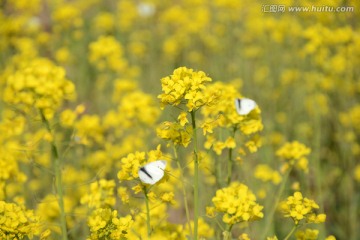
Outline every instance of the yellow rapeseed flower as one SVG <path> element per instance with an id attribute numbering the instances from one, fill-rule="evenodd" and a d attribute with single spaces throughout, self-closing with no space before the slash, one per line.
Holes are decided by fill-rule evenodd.
<path id="1" fill-rule="evenodd" d="M 134 152 L 136 153 L 131 153 L 129 154 L 125 157 L 121 159 L 121 168 L 117 175 L 117 176 L 120 181 L 125 180 L 132 180 L 138 177 L 138 171 L 141 165 L 142 166 L 146 161 L 145 156 L 145 152 Z"/>
<path id="2" fill-rule="evenodd" d="M 256 197 L 246 185 L 236 182 L 232 182 L 230 186 L 216 191 L 216 195 L 211 199 L 214 205 L 217 212 L 223 213 L 223 221 L 229 225 L 233 225 L 237 223 L 244 222 L 254 221 L 263 218 L 264 214 L 262 212 L 263 206 L 259 205 L 256 201 Z"/>
<path id="3" fill-rule="evenodd" d="M 355 129 L 356 131 L 356 132 L 360 133 L 360 104 L 357 104 L 351 108 L 346 112 L 340 113 L 340 116 L 339 116 L 341 124 L 351 129 Z"/>
<path id="4" fill-rule="evenodd" d="M 115 180 L 110 180 L 100 179 L 100 180 L 90 184 L 90 188 L 88 193 L 81 198 L 81 204 L 85 204 L 90 208 L 114 207 L 116 201 L 114 193 L 115 184 Z"/>
<path id="5" fill-rule="evenodd" d="M 256 166 L 254 173 L 255 178 L 257 178 L 265 182 L 271 181 L 273 183 L 277 185 L 278 184 L 281 182 L 282 178 L 279 172 L 276 171 L 272 169 L 268 165 L 264 164 L 260 164 Z"/>
<path id="6" fill-rule="evenodd" d="M 307 147 L 303 144 L 297 141 L 292 141 L 294 142 L 289 142 L 284 144 L 281 148 L 277 150 L 276 155 L 284 160 L 285 160 L 284 167 L 287 170 L 290 166 L 294 166 L 299 169 L 307 173 L 308 171 L 308 159 L 305 157 L 310 154 L 311 150 L 311 149 Z"/>
<path id="7" fill-rule="evenodd" d="M 130 196 L 128 192 L 126 187 L 119 187 L 117 190 L 118 195 L 120 198 L 123 204 L 126 204 L 130 202 Z"/>
<path id="8" fill-rule="evenodd" d="M 94 22 L 94 29 L 95 27 L 96 31 L 101 32 L 108 33 L 113 31 L 114 30 L 115 22 L 115 16 L 112 14 L 108 12 L 101 12 L 95 17 Z"/>
<path id="9" fill-rule="evenodd" d="M 178 117 L 179 122 L 181 126 L 185 126 L 186 123 L 190 123 L 189 122 L 187 118 L 187 112 L 181 112 Z"/>
<path id="10" fill-rule="evenodd" d="M 280 208 L 284 215 L 284 217 L 291 217 L 297 226 L 301 221 L 305 221 L 307 223 L 321 223 L 325 222 L 326 216 L 325 214 L 316 214 L 315 211 L 320 208 L 319 207 L 314 200 L 312 200 L 302 196 L 301 192 L 295 192 L 293 196 L 289 196 L 286 201 L 282 201 L 280 204 Z"/>
<path id="11" fill-rule="evenodd" d="M 65 78 L 65 70 L 62 68 L 54 65 L 50 60 L 43 58 L 37 58 L 28 63 L 7 78 L 3 98 L 5 102 L 12 104 L 27 112 L 34 108 L 41 110 L 47 119 L 51 119 L 58 108 L 62 105 L 65 100 L 73 100 L 75 96 L 75 87 L 73 83 Z"/>
<path id="12" fill-rule="evenodd" d="M 42 220 L 49 224 L 49 228 L 54 232 L 61 233 L 61 230 L 59 226 L 57 221 L 60 216 L 60 208 L 58 202 L 57 196 L 50 194 L 49 194 L 44 197 L 38 205 L 37 208 L 36 212 Z M 68 213 L 73 211 L 73 208 L 75 204 L 75 199 L 71 198 L 72 197 L 65 196 L 64 199 L 64 204 L 65 212 Z M 71 222 L 70 218 L 67 218 L 67 222 L 71 227 Z"/>
<path id="13" fill-rule="evenodd" d="M 319 230 L 313 229 L 308 229 L 308 228 L 303 231 L 298 231 L 295 233 L 296 239 L 297 240 L 317 240 L 318 238 Z"/>
<path id="14" fill-rule="evenodd" d="M 256 152 L 261 145 L 261 138 L 255 134 L 263 130 L 263 126 L 260 114 L 261 112 L 258 106 L 249 115 L 240 115 L 237 113 L 234 101 L 242 95 L 233 86 L 237 84 L 228 84 L 220 82 L 215 82 L 217 83 L 209 84 L 205 90 L 205 94 L 213 98 L 212 104 L 204 106 L 201 112 L 205 119 L 204 120 L 201 126 L 203 133 L 206 137 L 205 148 L 213 150 L 217 155 L 221 155 L 224 149 L 228 149 L 246 147 L 251 152 Z M 243 144 L 243 145 L 238 144 L 235 133 L 240 133 L 244 136 L 250 136 L 250 139 L 247 137 Z M 224 131 L 225 129 L 229 136 L 225 139 L 224 135 Z"/>
<path id="15" fill-rule="evenodd" d="M 234 84 L 227 84 L 220 82 L 215 82 L 217 83 L 210 84 L 205 90 L 206 95 L 213 96 L 214 100 L 212 105 L 208 105 L 202 109 L 202 113 L 206 119 L 207 122 L 216 121 L 217 125 L 221 127 L 230 128 L 236 127 L 236 128 L 241 130 L 243 134 L 248 135 L 261 131 L 263 127 L 261 120 L 260 111 L 259 107 L 256 107 L 254 111 L 250 114 L 246 116 L 239 115 L 236 110 L 234 100 L 237 98 L 241 97 L 240 93 L 234 88 Z"/>
<path id="16" fill-rule="evenodd" d="M 183 126 L 179 123 L 169 122 L 165 121 L 167 122 L 163 122 L 161 126 L 157 128 L 157 136 L 161 138 L 167 140 L 171 142 L 175 145 L 183 145 L 181 146 L 187 147 L 191 141 L 193 131 L 191 126 L 187 124 L 187 125 Z"/>
<path id="17" fill-rule="evenodd" d="M 215 232 L 213 228 L 206 223 L 203 218 L 199 218 L 198 223 L 198 239 L 208 239 L 213 237 Z M 185 234 L 189 236 L 190 234 L 189 227 L 187 223 L 184 230 Z M 191 228 L 193 229 L 194 225 L 194 223 L 192 220 L 190 223 Z"/>
<path id="18" fill-rule="evenodd" d="M 140 167 L 148 163 L 148 162 L 152 162 L 156 160 L 163 159 L 165 157 L 160 149 L 161 145 L 158 145 L 156 149 L 148 152 L 139 152 L 131 153 L 121 159 L 120 168 L 118 172 L 117 176 L 120 181 L 128 180 L 132 180 L 138 178 L 138 172 Z"/>
<path id="19" fill-rule="evenodd" d="M 166 105 L 176 106 L 184 102 L 189 112 L 197 109 L 205 105 L 212 104 L 213 100 L 212 96 L 204 94 L 204 89 L 206 89 L 205 83 L 212 81 L 211 78 L 207 77 L 205 73 L 201 71 L 197 72 L 191 69 L 184 67 L 179 68 L 175 69 L 172 75 L 165 77 L 161 79 L 163 93 L 157 96 L 161 100 L 162 108 Z"/>
<path id="20" fill-rule="evenodd" d="M 92 64 L 100 71 L 110 70 L 116 72 L 121 72 L 125 70 L 128 66 L 127 61 L 123 57 L 123 48 L 121 44 L 112 36 L 101 36 L 95 41 L 89 44 L 89 48 L 90 52 L 89 53 L 89 60 L 91 64 Z"/>
<path id="21" fill-rule="evenodd" d="M 238 240 L 251 240 L 248 234 L 244 233 L 242 233 L 238 238 Z"/>
<path id="22" fill-rule="evenodd" d="M 174 193 L 172 192 L 167 192 L 163 193 L 161 197 L 160 197 L 163 202 L 167 202 L 171 204 L 175 204 Z"/>
<path id="23" fill-rule="evenodd" d="M 336 240 L 335 236 L 331 235 L 329 235 L 329 236 L 324 239 L 326 240 Z"/>
<path id="24" fill-rule="evenodd" d="M 24 206 L 13 203 L 9 203 L 4 201 L 0 201 L 0 235 L 1 239 L 23 239 L 25 235 L 32 240 L 33 236 L 40 235 L 41 227 L 40 222 L 40 218 L 34 214 L 33 210 L 27 210 Z"/>
<path id="25" fill-rule="evenodd" d="M 62 29 L 66 29 L 72 27 L 79 27 L 82 25 L 81 12 L 81 11 L 75 4 L 71 3 L 64 3 L 60 6 L 62 7 L 55 8 L 57 9 L 53 12 L 52 17 L 53 20 L 56 25 L 55 30 L 59 31 Z"/>
<path id="26" fill-rule="evenodd" d="M 87 145 L 92 145 L 95 143 L 103 143 L 104 139 L 104 133 L 103 135 L 104 129 L 102 125 L 101 126 L 100 117 L 97 115 L 83 115 L 79 120 L 74 123 L 74 125 L 76 136 L 76 140 L 81 143 Z"/>
<path id="27" fill-rule="evenodd" d="M 109 208 L 98 208 L 92 212 L 88 219 L 88 225 L 90 229 L 90 236 L 86 239 L 91 240 L 95 240 L 104 238 L 105 239 L 114 240 L 123 239 L 127 239 L 128 234 L 130 231 L 134 221 L 130 215 L 123 217 L 118 217 L 117 211 Z"/>

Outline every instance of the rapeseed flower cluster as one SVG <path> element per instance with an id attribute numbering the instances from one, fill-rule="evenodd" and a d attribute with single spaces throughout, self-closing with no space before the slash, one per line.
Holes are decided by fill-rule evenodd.
<path id="1" fill-rule="evenodd" d="M 204 107 L 202 111 L 204 118 L 202 126 L 204 135 L 206 136 L 205 148 L 213 150 L 217 155 L 221 155 L 224 149 L 235 149 L 237 146 L 239 154 L 244 154 L 246 148 L 250 152 L 256 152 L 261 145 L 261 139 L 256 134 L 263 130 L 263 126 L 260 115 L 261 111 L 257 106 L 249 115 L 239 115 L 235 108 L 234 99 L 242 97 L 234 87 L 237 83 L 229 84 L 218 82 L 208 86 L 206 90 L 207 94 L 212 95 L 218 95 L 218 101 L 212 105 Z M 247 137 L 242 139 L 244 142 L 240 147 L 235 139 L 236 131 Z M 230 133 L 225 137 L 223 133 L 225 129 Z"/>
<path id="2" fill-rule="evenodd" d="M 146 144 L 147 138 L 150 133 L 143 128 L 154 128 L 160 115 L 160 111 L 154 97 L 140 90 L 138 84 L 134 81 L 130 79 L 116 79 L 113 85 L 114 90 L 112 97 L 112 102 L 117 107 L 106 112 L 101 122 L 101 126 L 106 136 L 106 139 L 116 139 L 117 144 L 111 144 L 107 141 L 104 148 L 115 148 L 117 151 L 111 151 L 111 155 L 115 155 L 120 158 L 140 148 L 144 148 Z M 128 114 L 124 114 L 125 111 Z"/>
<path id="3" fill-rule="evenodd" d="M 289 142 L 284 144 L 281 148 L 276 151 L 276 155 L 285 161 L 283 165 L 283 170 L 286 170 L 293 166 L 298 169 L 304 171 L 306 174 L 308 171 L 308 159 L 305 157 L 310 154 L 311 150 L 311 149 L 307 147 L 303 144 L 297 141 L 292 141 L 294 142 Z"/>
<path id="4" fill-rule="evenodd" d="M 118 173 L 117 176 L 120 181 L 129 180 L 133 180 L 137 178 L 138 178 L 138 174 L 139 168 L 149 162 L 151 162 L 159 159 L 163 159 L 163 157 L 165 157 L 160 148 L 161 146 L 159 145 L 156 150 L 153 150 L 146 153 L 144 152 L 137 152 L 128 154 L 127 156 L 121 159 L 121 163 L 120 164 L 121 168 Z"/>
<path id="5" fill-rule="evenodd" d="M 268 165 L 264 164 L 261 164 L 257 165 L 254 171 L 254 177 L 259 179 L 263 181 L 263 182 L 267 182 L 271 181 L 272 183 L 276 185 L 280 183 L 282 179 L 282 178 L 279 172 L 272 169 Z"/>
<path id="6" fill-rule="evenodd" d="M 196 110 L 203 106 L 212 104 L 216 101 L 217 97 L 216 95 L 205 94 L 204 91 L 206 88 L 205 84 L 213 80 L 204 73 L 205 72 L 199 71 L 195 71 L 191 69 L 184 67 L 179 68 L 175 69 L 172 75 L 165 77 L 161 79 L 163 93 L 157 96 L 160 100 L 163 108 L 166 105 L 177 106 L 182 103 L 185 104 L 189 112 Z"/>
<path id="7" fill-rule="evenodd" d="M 36 213 L 40 218 L 52 232 L 57 233 L 61 233 L 61 230 L 59 226 L 58 221 L 61 211 L 58 203 L 58 199 L 56 195 L 52 194 L 48 194 L 42 198 L 40 203 L 37 206 Z M 63 199 L 64 205 L 64 211 L 67 213 L 73 212 L 77 203 L 79 200 L 75 201 L 75 199 L 69 196 L 65 196 Z M 70 216 L 67 219 L 67 223 L 72 227 L 78 219 L 84 220 L 83 217 L 79 217 L 75 218 L 75 222 Z M 79 211 L 80 215 L 85 213 L 83 211 Z"/>
<path id="8" fill-rule="evenodd" d="M 127 61 L 123 57 L 123 48 L 119 42 L 115 38 L 111 36 L 100 36 L 99 39 L 89 45 L 89 59 L 91 64 L 92 64 L 100 71 L 110 70 L 114 72 L 121 72 L 125 70 L 128 66 Z"/>
<path id="9" fill-rule="evenodd" d="M 114 180 L 110 180 L 108 181 L 104 179 L 102 179 L 98 181 L 90 184 L 90 192 L 82 197 L 81 200 L 81 204 L 85 204 L 91 209 L 95 208 L 110 207 L 114 207 L 116 200 L 115 196 L 114 195 L 115 181 Z"/>
<path id="10" fill-rule="evenodd" d="M 0 237 L 3 239 L 24 239 L 25 236 L 32 240 L 34 236 L 39 236 L 41 232 L 41 223 L 39 217 L 34 214 L 33 210 L 27 210 L 23 205 L 19 205 L 15 203 L 11 203 L 0 201 Z"/>
<path id="11" fill-rule="evenodd" d="M 295 234 L 297 240 L 318 240 L 319 230 L 313 229 L 308 229 L 308 228 L 303 231 L 297 231 Z"/>
<path id="12" fill-rule="evenodd" d="M 101 12 L 99 13 L 98 13 L 93 21 L 94 27 L 96 30 L 97 31 L 101 33 L 108 33 L 114 31 L 115 23 L 115 18 L 111 13 L 107 12 Z"/>
<path id="13" fill-rule="evenodd" d="M 83 20 L 81 17 L 81 12 L 77 4 L 71 3 L 64 3 L 61 8 L 57 8 L 53 13 L 52 15 L 52 19 L 54 22 L 54 26 L 55 24 L 54 30 L 60 33 L 61 31 L 65 31 L 69 29 L 73 29 L 74 30 L 79 29 L 81 28 L 83 24 Z"/>
<path id="14" fill-rule="evenodd" d="M 85 145 L 90 145 L 90 146 L 96 143 L 97 144 L 103 144 L 104 142 L 104 129 L 102 125 L 101 124 L 101 119 L 98 115 L 94 115 L 84 114 L 78 120 L 74 122 L 74 124 L 73 128 L 75 129 L 76 133 L 75 137 L 78 142 Z"/>
<path id="15" fill-rule="evenodd" d="M 79 105 L 74 109 L 76 110 L 66 109 L 60 113 L 60 122 L 61 126 L 65 128 L 69 128 L 74 127 L 74 124 L 80 115 L 84 113 L 85 109 L 85 106 L 83 105 Z"/>
<path id="16" fill-rule="evenodd" d="M 321 223 L 325 222 L 326 216 L 325 214 L 316 214 L 315 212 L 319 207 L 314 200 L 309 199 L 303 196 L 301 192 L 295 192 L 294 195 L 289 197 L 284 201 L 280 203 L 280 208 L 284 215 L 284 217 L 288 217 L 293 219 L 296 226 L 302 223 Z"/>
<path id="17" fill-rule="evenodd" d="M 120 239 L 128 239 L 128 234 L 131 230 L 131 228 L 134 222 L 130 215 L 123 217 L 118 217 L 118 212 L 109 208 L 101 208 L 94 210 L 88 219 L 88 224 L 90 231 L 90 235 L 87 239 L 91 240 L 102 239 L 109 239 L 113 240 Z"/>
<path id="18" fill-rule="evenodd" d="M 212 198 L 212 200 L 214 207 L 207 208 L 207 216 L 215 216 L 216 212 L 223 213 L 223 222 L 231 226 L 238 223 L 243 222 L 248 222 L 257 220 L 262 219 L 264 215 L 262 211 L 263 207 L 256 202 L 256 197 L 247 186 L 238 182 L 232 182 L 229 187 L 217 190 L 215 197 Z"/>
<path id="19" fill-rule="evenodd" d="M 14 105 L 27 113 L 34 108 L 34 107 L 42 112 L 48 119 L 52 119 L 55 112 L 62 105 L 65 100 L 73 100 L 75 97 L 75 85 L 65 77 L 65 70 L 62 68 L 57 66 L 49 60 L 44 58 L 39 58 L 33 60 L 8 77 L 5 84 L 3 99 L 6 103 Z"/>
<path id="20" fill-rule="evenodd" d="M 238 237 L 238 240 L 251 240 L 248 234 L 244 233 L 242 234 Z"/>
<path id="21" fill-rule="evenodd" d="M 130 127 L 133 128 L 140 125 L 150 126 L 154 126 L 160 114 L 160 112 L 157 106 L 153 97 L 141 91 L 137 90 L 124 94 L 123 95 L 119 102 L 118 109 L 116 117 L 119 124 L 124 128 Z M 125 116 L 121 113 L 127 112 Z"/>
<path id="22" fill-rule="evenodd" d="M 174 122 L 170 122 L 164 121 L 161 126 L 157 128 L 157 133 L 158 137 L 163 138 L 161 139 L 167 140 L 175 145 L 181 145 L 185 147 L 187 147 L 191 141 L 191 139 L 193 132 L 192 128 L 189 124 L 185 126 L 184 127 L 180 121 L 180 123 Z"/>
<path id="23" fill-rule="evenodd" d="M 28 179 L 25 173 L 20 170 L 21 163 L 19 160 L 21 157 L 23 155 L 13 149 L 20 146 L 17 142 L 6 141 L 0 138 L 0 196 L 0 200 L 7 199 L 9 197 L 13 197 L 11 193 L 15 193 L 18 191 L 11 191 L 11 183 L 20 183 L 18 184 L 24 183 Z"/>
<path id="24" fill-rule="evenodd" d="M 198 238 L 201 239 L 208 239 L 214 237 L 215 232 L 213 228 L 206 223 L 203 218 L 199 218 L 199 223 Z M 187 236 L 188 235 L 189 237 L 190 233 L 190 230 L 188 226 L 189 225 L 186 225 L 184 230 Z M 194 223 L 192 220 L 190 223 L 191 228 L 193 229 L 194 227 Z"/>
<path id="25" fill-rule="evenodd" d="M 247 115 L 239 115 L 236 111 L 234 101 L 237 98 L 241 98 L 243 97 L 237 90 L 234 86 L 239 86 L 239 82 L 232 82 L 232 84 L 226 84 L 221 82 L 217 82 L 208 86 L 207 90 L 207 94 L 212 95 L 218 95 L 218 100 L 215 105 L 208 106 L 202 110 L 202 112 L 205 118 L 210 118 L 214 119 L 219 118 L 217 124 L 222 127 L 229 127 L 227 128 L 235 127 L 239 128 L 243 134 L 248 135 L 261 131 L 263 127 L 260 116 L 261 110 L 257 107 L 251 114 Z"/>

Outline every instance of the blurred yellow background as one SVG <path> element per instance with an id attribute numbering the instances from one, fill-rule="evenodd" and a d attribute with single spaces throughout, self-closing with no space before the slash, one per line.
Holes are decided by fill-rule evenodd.
<path id="1" fill-rule="evenodd" d="M 117 201 L 126 202 L 126 189 L 121 188 L 116 173 L 121 167 L 121 159 L 134 152 L 155 149 L 158 143 L 162 143 L 162 151 L 173 153 L 156 136 L 156 127 L 162 120 L 175 120 L 177 111 L 166 109 L 161 113 L 158 96 L 161 92 L 161 78 L 172 74 L 174 69 L 184 66 L 205 72 L 213 81 L 229 84 L 244 96 L 255 100 L 261 110 L 261 117 L 264 128 L 260 136 L 262 145 L 256 153 L 244 157 L 237 169 L 243 169 L 239 180 L 250 186 L 265 209 L 272 204 L 272 194 L 277 188 L 276 180 L 271 184 L 260 181 L 255 173 L 258 165 L 265 164 L 280 171 L 280 163 L 275 153 L 285 142 L 298 141 L 310 148 L 308 172 L 292 172 L 285 190 L 289 195 L 298 190 L 319 204 L 321 212 L 326 214 L 326 222 L 319 227 L 319 240 L 332 234 L 338 239 L 360 239 L 360 44 L 360 2 L 356 0 L 306 0 L 302 1 L 186 0 L 167 1 L 163 0 L 71 0 L 0 0 L 0 115 L 0 177 L 0 201 L 21 203 L 34 210 L 46 223 L 42 229 L 51 229 L 52 233 L 42 232 L 56 239 L 60 232 L 57 222 L 60 213 L 54 197 L 52 164 L 49 144 L 56 138 L 64 162 L 62 167 L 65 209 L 69 234 L 74 239 L 85 239 L 89 234 L 86 217 L 89 211 L 85 205 L 91 200 L 83 200 L 92 182 L 107 178 L 111 183 L 103 182 L 91 188 L 117 188 Z M 32 73 L 35 81 L 51 68 L 53 76 L 38 83 L 49 96 L 40 103 L 30 95 L 17 95 L 16 90 L 23 88 L 23 80 L 29 71 L 24 69 L 30 66 L 40 69 Z M 36 107 L 44 110 L 53 127 L 62 129 L 52 135 L 41 127 L 41 119 L 35 116 L 31 106 L 37 101 Z M 278 216 L 272 223 L 268 236 L 278 235 L 280 240 L 288 231 L 289 221 Z M 260 239 L 265 222 L 253 224 L 248 233 L 255 239 Z M 184 219 L 173 223 L 183 223 L 185 219 L 180 210 L 169 210 L 170 222 L 180 216 Z M 134 215 L 126 205 L 117 205 L 118 213 Z M 221 232 L 205 239 L 220 239 Z M 172 232 L 176 227 L 166 226 L 163 231 Z M 47 86 L 47 82 L 55 79 L 58 85 Z M 192 154 L 189 149 L 181 154 L 185 158 Z M 205 203 L 210 205 L 210 197 L 204 194 Z M 203 205 L 203 218 L 209 222 Z M 217 227 L 216 223 L 209 223 L 212 229 Z M 234 231 L 239 235 L 243 228 Z M 13 106 L 21 102 L 21 108 Z"/>

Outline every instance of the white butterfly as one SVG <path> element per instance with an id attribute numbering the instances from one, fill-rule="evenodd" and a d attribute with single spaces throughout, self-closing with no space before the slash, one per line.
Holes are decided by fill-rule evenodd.
<path id="1" fill-rule="evenodd" d="M 166 165 L 167 162 L 164 160 L 156 160 L 158 161 L 151 162 L 141 167 L 140 168 L 138 172 L 138 173 L 140 180 L 144 183 L 153 185 L 154 184 L 160 180 L 161 180 L 164 175 L 164 172 Z"/>
<path id="2" fill-rule="evenodd" d="M 242 99 L 237 98 L 236 100 L 235 98 L 235 103 L 236 109 L 239 115 L 245 115 L 249 114 L 252 110 L 254 110 L 257 105 L 255 101 L 251 99 L 245 98 L 240 98 Z"/>

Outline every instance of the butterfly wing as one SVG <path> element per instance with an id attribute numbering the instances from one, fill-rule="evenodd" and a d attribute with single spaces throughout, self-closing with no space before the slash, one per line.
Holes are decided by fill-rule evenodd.
<path id="1" fill-rule="evenodd" d="M 238 113 L 239 114 L 240 114 L 241 106 L 241 99 L 237 98 L 235 100 L 235 106 L 236 110 Z"/>
<path id="2" fill-rule="evenodd" d="M 138 172 L 138 175 L 141 181 L 142 182 L 147 184 L 151 184 L 152 185 L 156 183 L 152 177 L 149 172 L 148 173 L 145 167 L 141 167 Z"/>
<path id="3" fill-rule="evenodd" d="M 166 166 L 166 161 L 162 160 L 158 160 L 147 164 L 139 169 L 138 175 L 139 175 L 140 180 L 144 183 L 153 185 L 154 184 L 160 180 L 161 180 L 164 175 L 164 171 Z"/>
<path id="4" fill-rule="evenodd" d="M 245 115 L 249 114 L 252 110 L 254 110 L 257 104 L 256 103 L 254 100 L 246 98 L 241 98 L 243 99 L 235 99 L 235 106 L 237 111 L 239 115 Z"/>

